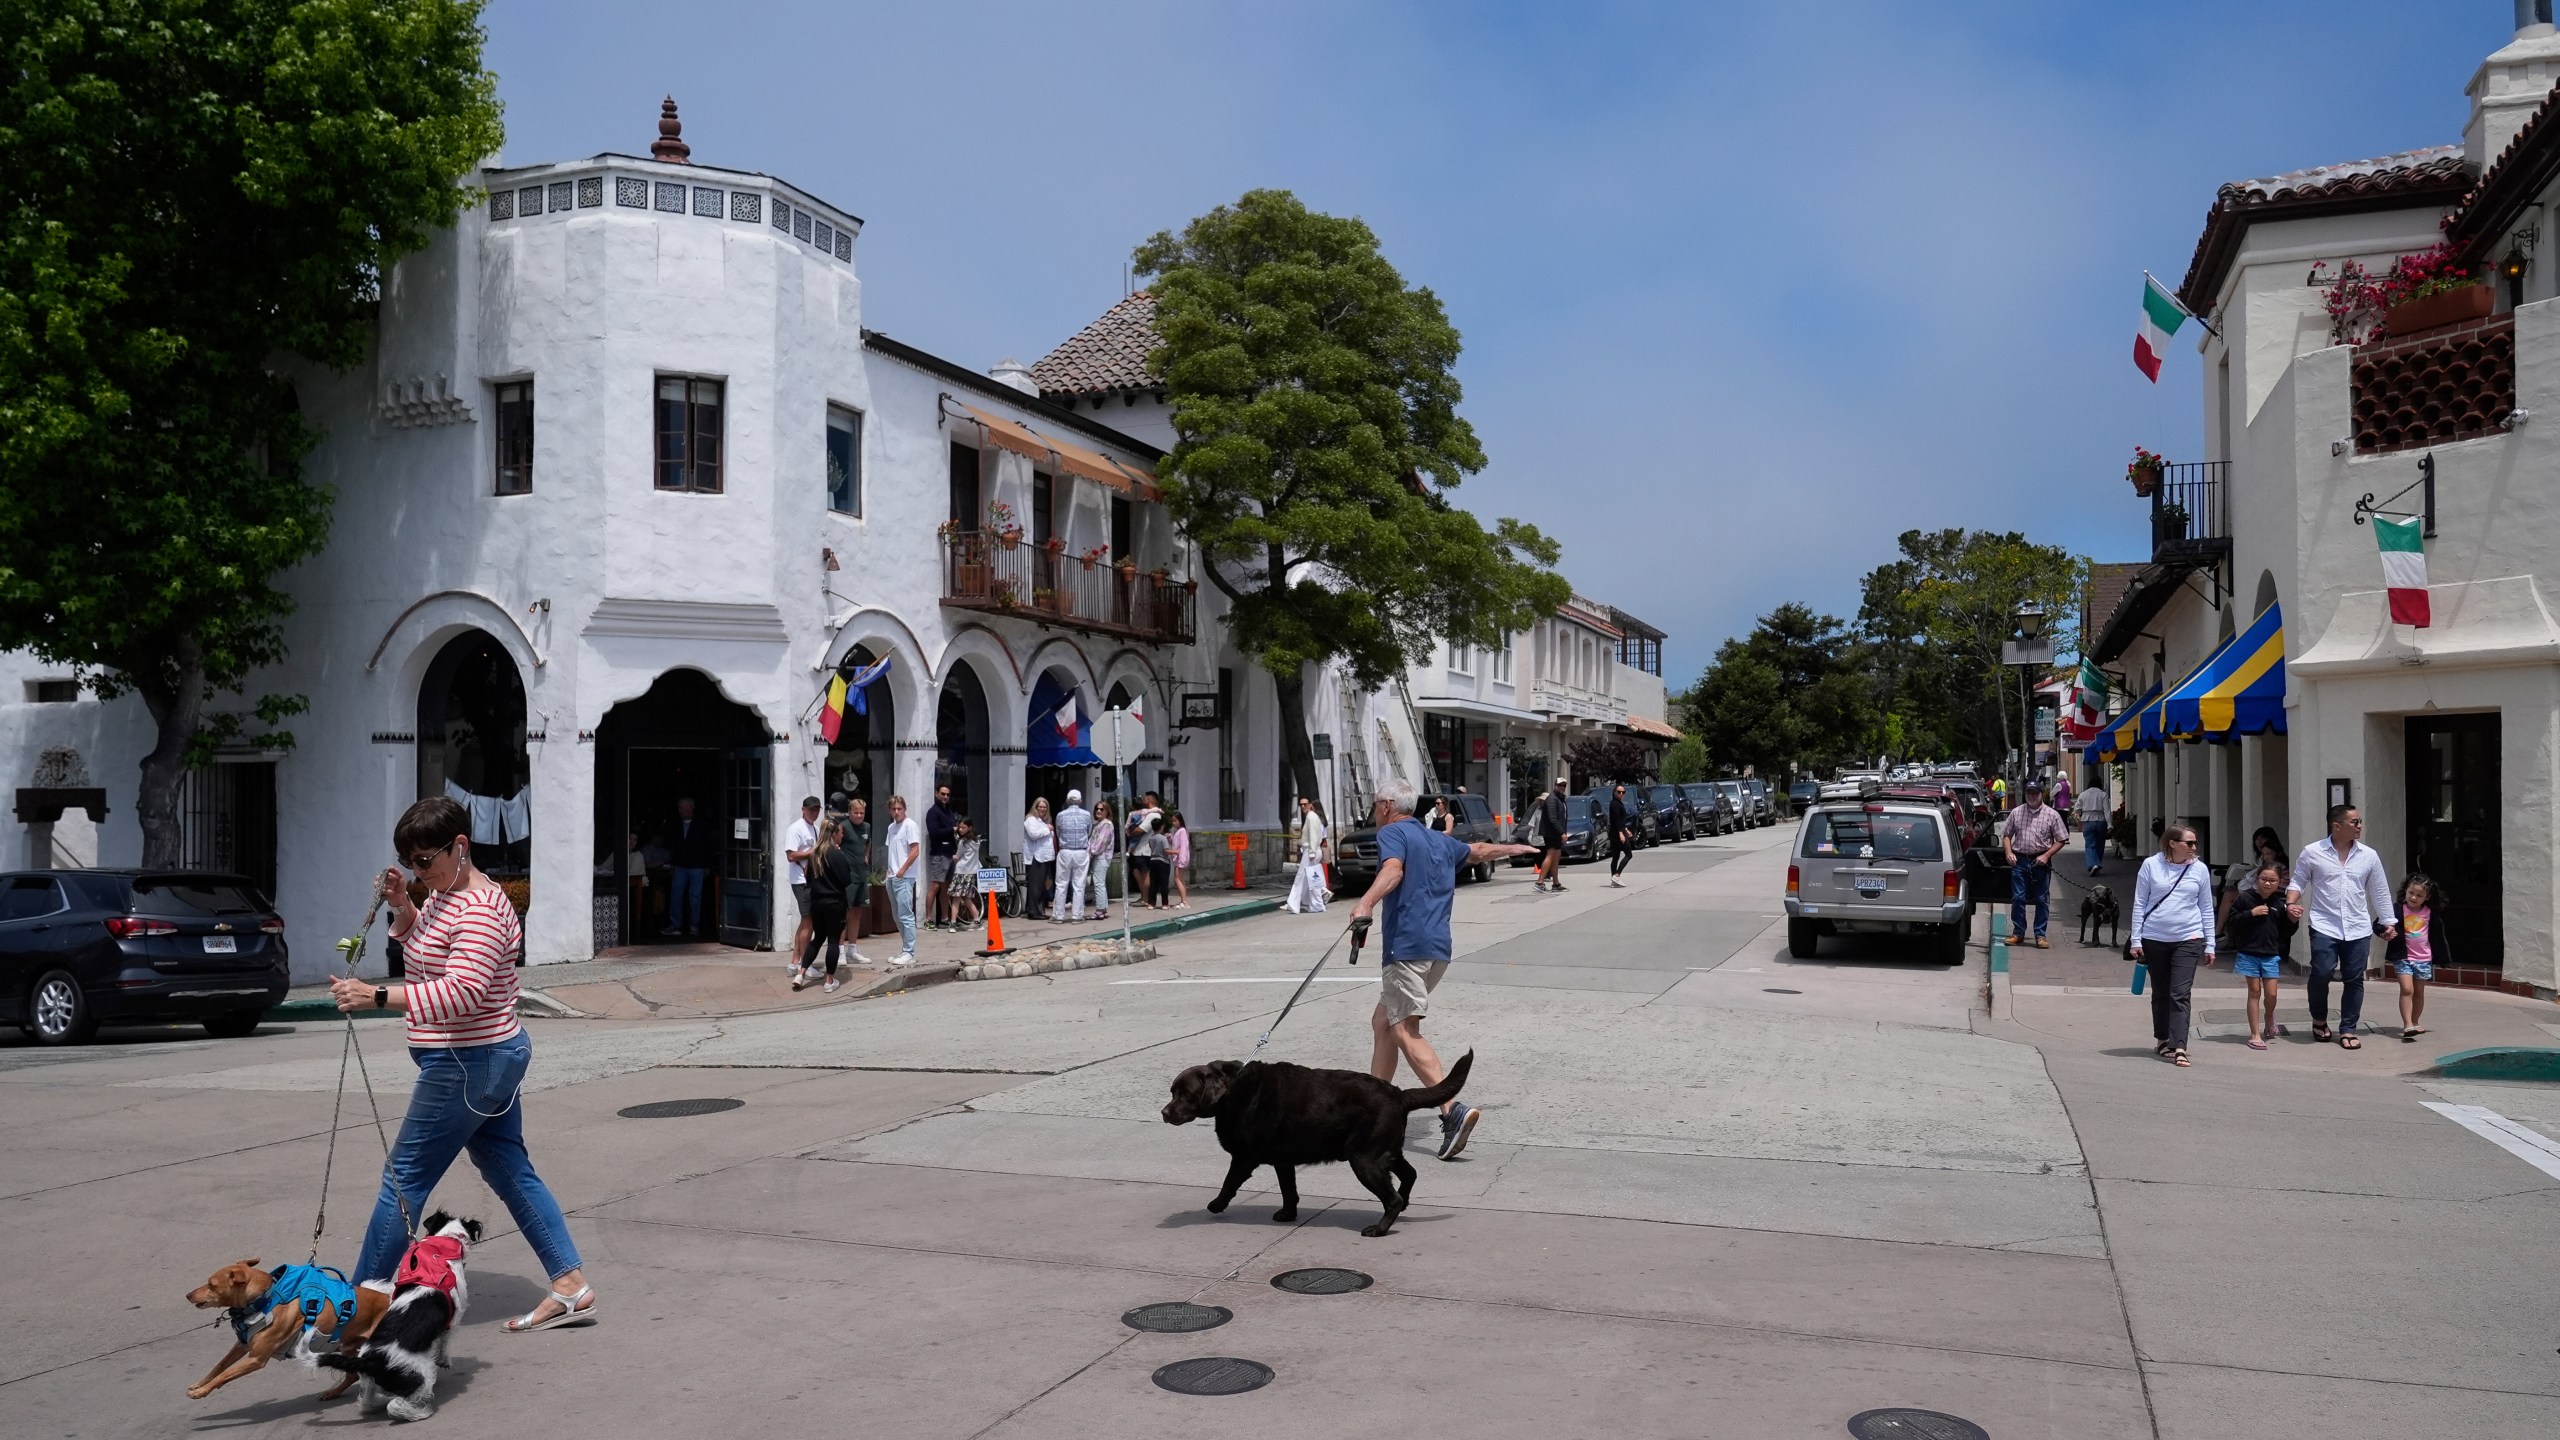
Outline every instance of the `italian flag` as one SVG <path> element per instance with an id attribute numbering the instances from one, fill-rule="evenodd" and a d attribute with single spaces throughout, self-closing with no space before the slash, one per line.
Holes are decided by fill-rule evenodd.
<path id="1" fill-rule="evenodd" d="M 2146 271 L 2141 323 L 2134 346 L 2134 357 L 2138 366 L 2152 382 L 2156 383 L 2167 353 L 2169 340 L 2190 316 L 2188 311 Z"/>
<path id="2" fill-rule="evenodd" d="M 2388 596 L 2390 622 L 2426 629 L 2432 624 L 2423 543 L 2423 521 L 2417 518 L 2400 519 L 2376 514 L 2372 517 Z"/>
<path id="3" fill-rule="evenodd" d="M 2103 719 L 2109 693 L 2107 678 L 2093 657 L 2083 656 L 2074 691 L 2074 725 L 2086 732 L 2094 732 Z"/>

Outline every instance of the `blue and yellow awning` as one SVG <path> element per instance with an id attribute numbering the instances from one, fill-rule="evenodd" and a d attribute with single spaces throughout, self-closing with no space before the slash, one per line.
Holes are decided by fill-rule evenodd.
<path id="1" fill-rule="evenodd" d="M 2280 606 L 2271 605 L 2161 701 L 2162 731 L 2171 738 L 2226 740 L 2242 735 L 2285 732 L 2285 681 L 2283 631 Z"/>
<path id="2" fill-rule="evenodd" d="M 2135 749 L 2139 738 L 2141 717 L 2152 710 L 2160 696 L 2160 690 L 2156 686 L 2128 709 L 2111 719 L 2088 749 L 2099 761 L 2113 761 Z"/>

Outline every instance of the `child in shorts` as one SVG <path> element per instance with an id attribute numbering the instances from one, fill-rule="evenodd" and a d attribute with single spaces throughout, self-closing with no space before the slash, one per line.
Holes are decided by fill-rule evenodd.
<path id="1" fill-rule="evenodd" d="M 2421 1024 L 2426 986 L 2432 980 L 2436 948 L 2431 924 L 2433 907 L 2442 899 L 2429 876 L 2415 872 L 2406 878 L 2401 902 L 2399 931 L 2386 945 L 2385 960 L 2398 985 L 2403 1042 L 2412 1043 L 2427 1030 Z"/>
<path id="2" fill-rule="evenodd" d="M 2229 944 L 2234 956 L 2234 968 L 2247 984 L 2246 1011 L 2248 1048 L 2264 1051 L 2276 1036 L 2276 1014 L 2281 958 L 2295 924 L 2283 903 L 2286 890 L 2283 867 L 2271 859 L 2258 865 L 2249 884 L 2235 893 L 2228 911 Z"/>

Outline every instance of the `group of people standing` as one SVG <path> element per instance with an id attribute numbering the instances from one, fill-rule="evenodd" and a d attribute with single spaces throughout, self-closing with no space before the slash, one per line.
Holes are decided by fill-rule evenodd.
<path id="1" fill-rule="evenodd" d="M 2445 898 L 2430 876 L 2406 875 L 2395 898 L 2378 852 L 2362 842 L 2363 820 L 2357 807 L 2340 803 L 2327 812 L 2328 833 L 2287 862 L 2282 840 L 2266 826 L 2252 836 L 2253 859 L 2218 898 L 2211 870 L 2196 856 L 2197 832 L 2182 823 L 2164 827 L 2159 853 L 2144 860 L 2136 879 L 2128 955 L 2149 970 L 2156 1054 L 2177 1066 L 2187 1067 L 2193 983 L 2197 970 L 2214 963 L 2218 933 L 2247 985 L 2247 1045 L 2262 1051 L 2277 1037 L 2275 1014 L 2282 960 L 2298 927 L 2310 928 L 2307 986 L 2313 1040 L 2359 1050 L 2365 985 L 2374 940 L 2384 940 L 2384 963 L 2398 984 L 2402 1040 L 2411 1043 L 2424 1033 L 2425 991 L 2443 951 L 2434 920 Z M 2339 986 L 2338 1024 L 2330 1027 L 2331 985 Z"/>
<path id="2" fill-rule="evenodd" d="M 1187 875 L 1190 862 L 1190 835 L 1181 813 L 1165 809 L 1155 791 L 1144 793 L 1121 826 L 1113 802 L 1104 796 L 1089 810 L 1084 807 L 1082 791 L 1070 789 L 1053 817 L 1046 797 L 1035 798 L 1022 826 L 1027 896 L 1049 896 L 1047 918 L 1054 922 L 1109 918 L 1109 867 L 1126 841 L 1131 902 L 1142 908 L 1188 908 Z"/>

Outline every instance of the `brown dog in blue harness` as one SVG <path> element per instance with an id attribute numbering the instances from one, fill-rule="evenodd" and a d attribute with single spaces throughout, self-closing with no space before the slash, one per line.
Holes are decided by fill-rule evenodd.
<path id="1" fill-rule="evenodd" d="M 289 1356 L 307 1330 L 313 1345 L 333 1344 L 351 1350 L 369 1335 L 389 1307 L 391 1296 L 387 1288 L 351 1286 L 336 1272 L 309 1265 L 261 1269 L 261 1260 L 254 1258 L 223 1266 L 186 1297 L 197 1309 L 224 1309 L 237 1340 L 207 1375 L 186 1391 L 190 1399 L 199 1399 L 281 1356 Z M 349 1375 L 319 1398 L 334 1399 L 355 1382 Z"/>

